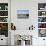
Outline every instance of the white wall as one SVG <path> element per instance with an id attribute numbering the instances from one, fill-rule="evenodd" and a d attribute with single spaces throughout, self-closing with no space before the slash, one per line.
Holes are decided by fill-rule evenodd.
<path id="1" fill-rule="evenodd" d="M 31 24 L 35 25 L 36 28 L 37 19 L 37 15 L 36 17 L 37 13 L 36 14 L 37 10 L 37 2 L 33 1 L 29 2 L 31 1 L 29 0 L 30 1 L 25 3 L 24 1 L 18 2 L 17 0 L 13 1 L 15 0 L 12 0 L 11 5 L 11 11 L 12 9 L 11 13 L 12 17 L 11 16 L 12 23 L 13 21 L 16 26 L 17 30 L 26 30 L 30 27 L 29 26 L 33 25 Z M 29 19 L 18 19 L 17 16 L 17 10 L 22 10 L 20 9 L 25 9 L 29 10 Z M 32 2 L 33 2 L 33 3 L 32 4 Z M 35 5 L 32 5 L 33 4 Z M 35 20 L 35 18 L 36 18 L 36 19 Z"/>
<path id="2" fill-rule="evenodd" d="M 19 0 L 21 1 L 17 0 L 11 0 L 11 22 L 15 24 L 18 31 L 19 30 L 27 30 L 29 27 L 30 26 L 33 24 L 35 27 L 35 29 L 37 29 L 37 25 L 38 21 L 37 21 L 38 9 L 38 3 L 42 2 L 41 3 L 43 2 L 44 4 L 46 0 L 38 0 L 40 1 L 36 0 L 26 0 L 28 1 L 24 0 L 26 1 L 22 0 L 24 1 Z M 22 10 L 20 9 L 25 9 L 29 10 L 29 19 L 18 19 L 17 16 L 17 10 Z"/>
<path id="3" fill-rule="evenodd" d="M 33 38 L 33 45 L 36 46 L 42 46 L 37 44 L 40 43 L 41 44 L 42 43 L 43 45 L 43 41 L 41 39 L 43 38 L 38 38 L 38 31 L 37 29 L 38 25 L 38 17 L 37 19 L 38 15 L 38 3 L 46 3 L 46 0 L 21 0 L 23 1 L 19 0 L 11 0 L 11 22 L 15 24 L 17 29 L 16 32 L 20 32 L 21 29 L 21 32 L 24 32 L 25 31 L 25 33 L 27 32 L 25 30 L 26 30 L 29 29 L 27 28 L 33 24 L 35 27 L 35 33 L 36 31 L 35 35 L 33 32 L 34 35 L 32 36 L 37 36 L 36 38 Z M 21 10 L 19 9 L 25 9 L 29 10 L 29 17 L 30 15 L 29 19 L 17 19 L 17 10 Z M 37 40 L 35 39 L 37 38 Z M 29 31 L 30 30 L 28 30 L 28 31 Z M 22 31 L 22 30 L 23 30 L 23 31 Z"/>

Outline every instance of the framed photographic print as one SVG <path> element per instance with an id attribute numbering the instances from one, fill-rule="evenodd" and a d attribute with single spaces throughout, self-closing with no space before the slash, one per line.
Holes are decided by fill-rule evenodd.
<path id="1" fill-rule="evenodd" d="M 17 18 L 20 19 L 28 19 L 29 17 L 29 10 L 17 10 Z"/>

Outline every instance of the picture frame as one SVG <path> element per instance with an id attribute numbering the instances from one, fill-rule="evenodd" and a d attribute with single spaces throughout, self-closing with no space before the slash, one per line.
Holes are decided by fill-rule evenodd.
<path id="1" fill-rule="evenodd" d="M 17 10 L 17 18 L 20 19 L 28 19 L 29 17 L 29 10 Z"/>

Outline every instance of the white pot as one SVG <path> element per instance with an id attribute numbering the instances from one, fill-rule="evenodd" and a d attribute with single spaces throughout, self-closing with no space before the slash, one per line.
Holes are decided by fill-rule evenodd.
<path id="1" fill-rule="evenodd" d="M 21 46 L 25 46 L 25 41 L 23 40 L 21 40 Z"/>

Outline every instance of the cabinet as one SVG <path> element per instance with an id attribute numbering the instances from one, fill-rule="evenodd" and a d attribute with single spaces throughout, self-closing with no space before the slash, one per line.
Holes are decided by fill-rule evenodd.
<path id="1" fill-rule="evenodd" d="M 38 26 L 39 36 L 42 37 L 46 37 L 46 3 L 38 3 Z"/>
<path id="2" fill-rule="evenodd" d="M 3 35 L 1 36 L 0 34 L 0 45 L 8 45 L 8 37 L 6 37 Z"/>
<path id="3" fill-rule="evenodd" d="M 10 14 L 11 16 L 10 9 L 10 5 L 11 7 L 10 2 L 10 0 L 0 0 L 0 37 L 1 35 L 0 40 L 0 45 L 4 45 L 2 46 L 8 45 L 6 46 L 10 45 L 10 41 L 9 43 L 10 39 L 9 41 L 9 35 L 10 23 Z M 4 40 L 1 40 L 2 39 Z"/>
<path id="4" fill-rule="evenodd" d="M 39 38 L 38 39 L 38 46 L 46 46 L 46 37 L 41 37 Z"/>

